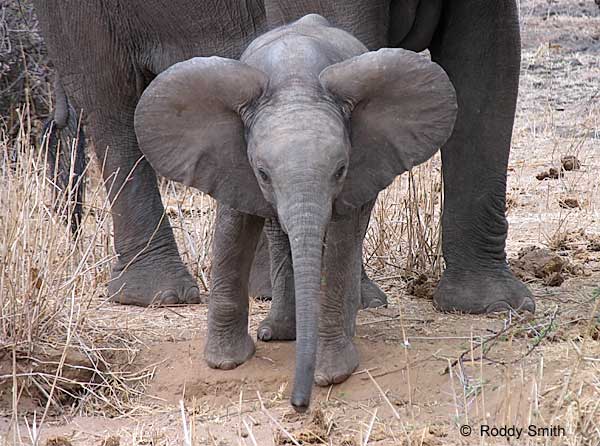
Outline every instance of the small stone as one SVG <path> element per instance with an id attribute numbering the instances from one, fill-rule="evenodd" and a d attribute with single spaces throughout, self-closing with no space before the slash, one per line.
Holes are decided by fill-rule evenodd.
<path id="1" fill-rule="evenodd" d="M 568 197 L 567 198 L 561 199 L 559 201 L 559 205 L 561 208 L 570 209 L 579 208 L 581 207 L 579 202 L 576 198 Z"/>
<path id="2" fill-rule="evenodd" d="M 562 167 L 565 171 L 569 171 L 578 170 L 581 168 L 581 163 L 576 156 L 572 155 L 568 155 L 561 158 L 561 160 Z"/>
<path id="3" fill-rule="evenodd" d="M 563 171 L 556 168 L 551 168 L 547 171 L 543 171 L 537 174 L 536 178 L 541 181 L 547 178 L 552 179 L 557 179 L 563 176 Z"/>
<path id="4" fill-rule="evenodd" d="M 561 171 L 558 169 L 554 168 L 550 168 L 548 172 L 548 174 L 549 178 L 553 179 L 557 179 L 563 176 Z"/>

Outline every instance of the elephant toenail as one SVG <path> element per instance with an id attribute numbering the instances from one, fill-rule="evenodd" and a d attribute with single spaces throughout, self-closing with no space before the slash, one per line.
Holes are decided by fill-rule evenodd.
<path id="1" fill-rule="evenodd" d="M 326 387 L 333 383 L 325 377 L 325 376 L 317 374 L 315 374 L 314 381 L 317 386 Z"/>
<path id="2" fill-rule="evenodd" d="M 263 327 L 259 329 L 258 335 L 258 339 L 264 341 L 268 341 L 272 339 L 272 330 L 268 327 Z"/>
<path id="3" fill-rule="evenodd" d="M 184 301 L 187 303 L 200 303 L 201 301 L 201 297 L 199 289 L 197 286 L 192 286 L 185 291 L 184 297 Z"/>
<path id="4" fill-rule="evenodd" d="M 160 298 L 156 299 L 155 304 L 160 305 L 173 305 L 179 303 L 179 298 L 177 292 L 174 290 L 167 290 L 163 292 L 162 292 L 159 297 Z"/>
<path id="5" fill-rule="evenodd" d="M 221 362 L 218 368 L 224 370 L 231 370 L 237 367 L 237 365 L 235 362 L 231 361 L 227 360 L 229 361 L 225 361 Z"/>
<path id="6" fill-rule="evenodd" d="M 535 303 L 532 298 L 526 297 L 521 305 L 518 309 L 518 311 L 525 311 L 529 312 L 533 314 L 535 313 Z"/>
<path id="7" fill-rule="evenodd" d="M 498 301 L 500 302 L 495 302 L 490 305 L 486 308 L 486 312 L 489 313 L 508 311 L 512 310 L 512 308 L 508 303 L 503 301 Z"/>

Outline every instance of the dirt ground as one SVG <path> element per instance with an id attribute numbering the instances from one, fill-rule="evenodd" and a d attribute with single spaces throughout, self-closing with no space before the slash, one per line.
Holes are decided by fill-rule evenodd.
<path id="1" fill-rule="evenodd" d="M 521 0 L 520 9 L 523 47 L 520 93 L 510 162 L 507 211 L 510 224 L 508 252 L 518 273 L 529 283 L 538 304 L 535 316 L 511 314 L 468 316 L 436 313 L 429 298 L 407 295 L 407 284 L 393 268 L 382 270 L 370 263 L 370 272 L 390 297 L 389 307 L 360 312 L 356 339 L 361 361 L 357 372 L 343 384 L 314 390 L 312 410 L 304 417 L 291 412 L 288 402 L 293 377 L 294 342 L 256 343 L 256 354 L 249 362 L 232 371 L 211 371 L 202 359 L 207 317 L 207 305 L 162 309 L 141 309 L 110 304 L 98 293 L 88 316 L 114 334 L 126 330 L 138 346 L 129 367 L 141 372 L 141 391 L 123 404 L 127 411 L 107 405 L 73 411 L 53 409 L 42 427 L 39 445 L 279 445 L 283 444 L 370 445 L 550 444 L 555 445 L 600 445 L 600 180 L 600 10 L 592 0 Z M 17 428 L 23 444 L 28 444 L 34 417 L 44 410 L 35 399 L 23 397 Z M 508 438 L 482 435 L 483 426 L 526 428 L 530 425 L 545 429 Z M 192 216 L 179 214 L 173 221 L 180 239 L 202 232 Z M 255 338 L 257 325 L 268 314 L 268 302 L 251 301 L 251 333 Z M 12 395 L 4 392 L 1 396 L 0 433 L 10 428 Z M 581 165 L 575 170 L 560 171 L 564 156 L 575 156 Z M 199 252 L 190 253 L 183 242 L 184 258 L 197 273 Z M 557 178 L 535 178 L 552 167 L 559 170 Z M 6 445 L 14 443 L 16 426 L 3 436 Z M 6 377 L 11 372 L 0 365 L 0 373 Z"/>

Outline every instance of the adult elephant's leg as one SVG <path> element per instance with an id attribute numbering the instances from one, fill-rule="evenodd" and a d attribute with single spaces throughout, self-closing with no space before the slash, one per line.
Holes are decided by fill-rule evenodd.
<path id="1" fill-rule="evenodd" d="M 323 290 L 320 309 L 319 342 L 315 375 L 315 384 L 325 386 L 345 381 L 355 370 L 359 363 L 358 352 L 352 340 L 355 333 L 356 315 L 360 305 L 361 282 L 362 238 L 354 236 L 361 231 L 365 212 L 370 213 L 373 203 L 368 203 L 361 209 L 356 211 L 349 217 L 331 222 L 327 232 L 326 243 L 323 260 Z"/>
<path id="2" fill-rule="evenodd" d="M 443 251 L 447 267 L 434 296 L 434 303 L 440 310 L 482 313 L 505 310 L 510 308 L 534 311 L 534 302 L 528 289 L 512 274 L 507 263 L 505 249 L 508 225 L 505 216 L 506 175 L 517 95 L 520 63 L 520 42 L 517 10 L 514 0 L 491 2 L 474 2 L 466 0 L 445 1 L 441 22 L 431 47 L 432 58 L 446 70 L 456 89 L 458 102 L 458 114 L 454 132 L 442 151 L 445 197 L 443 217 Z"/>
<path id="3" fill-rule="evenodd" d="M 264 220 L 259 217 L 253 216 L 219 205 L 215 224 L 210 295 L 209 299 L 208 334 L 204 355 L 209 367 L 228 370 L 232 369 L 246 361 L 254 354 L 255 348 L 254 343 L 248 333 L 248 283 L 251 265 Z"/>
<path id="4" fill-rule="evenodd" d="M 295 293 L 291 251 L 288 237 L 276 220 L 268 219 L 265 225 L 265 233 L 268 239 L 268 246 L 271 260 L 270 267 L 271 272 L 270 276 L 273 287 L 273 296 L 269 315 L 260 323 L 257 334 L 258 338 L 263 341 L 280 340 L 294 340 L 296 336 L 296 326 Z"/>
<path id="5" fill-rule="evenodd" d="M 135 106 L 146 80 L 133 63 L 134 58 L 127 50 L 136 46 L 128 40 L 132 36 L 127 34 L 107 17 L 111 10 L 98 2 L 73 2 L 70 14 L 64 1 L 61 7 L 53 2 L 36 1 L 35 6 L 50 53 L 67 95 L 87 117 L 111 205 L 114 234 L 114 246 L 118 257 L 113 267 L 109 290 L 111 297 L 118 302 L 137 305 L 189 303 L 200 302 L 200 296 L 197 285 L 181 261 L 174 237 L 160 199 L 155 173 L 138 149 L 133 123 Z"/>
<path id="6" fill-rule="evenodd" d="M 117 96 L 112 99 L 113 109 L 96 109 L 91 117 L 97 157 L 102 170 L 111 206 L 114 231 L 114 244 L 118 257 L 113 266 L 108 288 L 111 298 L 116 302 L 135 305 L 194 303 L 200 302 L 200 294 L 196 283 L 181 260 L 172 230 L 162 204 L 154 171 L 139 151 L 133 126 L 134 98 L 128 98 L 129 103 L 123 103 L 127 98 Z"/>

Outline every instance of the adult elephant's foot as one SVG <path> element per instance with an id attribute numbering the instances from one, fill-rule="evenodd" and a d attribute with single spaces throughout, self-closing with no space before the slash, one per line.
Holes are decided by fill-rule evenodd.
<path id="1" fill-rule="evenodd" d="M 381 290 L 379 286 L 370 279 L 363 270 L 363 273 L 361 279 L 361 309 L 371 308 L 375 308 L 388 305 L 387 295 Z"/>
<path id="2" fill-rule="evenodd" d="M 358 366 L 359 362 L 358 351 L 350 339 L 344 337 L 337 341 L 320 342 L 314 381 L 319 386 L 328 386 L 332 384 L 338 384 L 343 382 L 351 376 Z"/>
<path id="3" fill-rule="evenodd" d="M 204 352 L 204 357 L 209 367 L 214 369 L 231 370 L 242 364 L 251 358 L 255 352 L 255 344 L 247 332 L 242 335 L 231 335 L 210 336 L 206 344 Z"/>
<path id="4" fill-rule="evenodd" d="M 508 268 L 504 268 L 497 271 L 460 271 L 446 270 L 434 294 L 434 304 L 437 309 L 446 312 L 458 312 L 475 314 L 490 313 L 510 310 L 535 312 L 535 304 L 532 294 L 526 286 L 514 276 Z"/>
<path id="5" fill-rule="evenodd" d="M 112 278 L 107 286 L 112 301 L 118 303 L 126 305 L 149 306 L 157 306 L 181 304 L 196 304 L 204 301 L 200 293 L 197 284 L 179 258 L 155 260 L 148 258 L 143 261 L 132 262 L 128 264 L 119 260 L 113 269 Z"/>
<path id="6" fill-rule="evenodd" d="M 260 340 L 265 342 L 278 340 L 283 341 L 296 340 L 296 327 L 295 318 L 280 318 L 271 314 L 263 320 L 260 324 L 257 331 L 257 338 Z"/>

